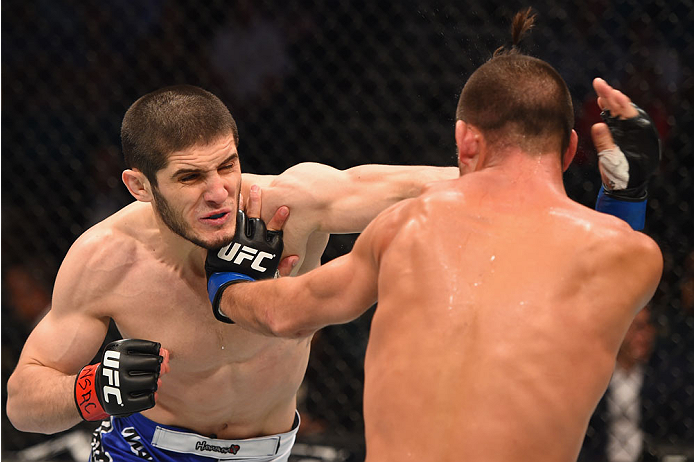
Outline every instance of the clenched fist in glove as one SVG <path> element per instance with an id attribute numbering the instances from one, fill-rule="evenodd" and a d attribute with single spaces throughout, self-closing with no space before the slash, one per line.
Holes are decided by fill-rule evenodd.
<path id="1" fill-rule="evenodd" d="M 168 353 L 162 349 L 159 343 L 137 339 L 123 339 L 111 343 L 105 348 L 102 363 L 86 366 L 78 373 L 75 384 L 75 401 L 82 418 L 89 421 L 101 420 L 109 416 L 125 416 L 154 407 L 155 403 L 155 393 L 158 388 L 162 364 Z"/>

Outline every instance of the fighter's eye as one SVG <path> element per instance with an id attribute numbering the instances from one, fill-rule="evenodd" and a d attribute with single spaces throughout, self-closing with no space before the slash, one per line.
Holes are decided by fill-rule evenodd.
<path id="1" fill-rule="evenodd" d="M 194 174 L 187 174 L 180 177 L 179 176 L 179 181 L 184 182 L 190 182 L 194 181 L 199 178 L 199 174 L 192 173 Z"/>

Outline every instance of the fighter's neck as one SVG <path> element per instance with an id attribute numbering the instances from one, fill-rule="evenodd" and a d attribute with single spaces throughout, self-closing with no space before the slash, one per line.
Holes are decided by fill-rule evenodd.
<path id="1" fill-rule="evenodd" d="M 530 155 L 521 151 L 507 151 L 502 155 L 486 159 L 482 167 L 477 172 L 490 176 L 496 177 L 500 187 L 524 189 L 538 189 L 550 191 L 561 195 L 566 195 L 563 180 L 563 174 L 559 154 L 542 154 Z"/>
<path id="2" fill-rule="evenodd" d="M 154 254 L 161 260 L 182 271 L 192 270 L 196 273 L 204 274 L 204 263 L 206 256 L 206 249 L 195 244 L 175 233 L 158 217 L 151 204 L 147 204 L 143 211 L 147 214 L 147 241 L 152 247 Z"/>

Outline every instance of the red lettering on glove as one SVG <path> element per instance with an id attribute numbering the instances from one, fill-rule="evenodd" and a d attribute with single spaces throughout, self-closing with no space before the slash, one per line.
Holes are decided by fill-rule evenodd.
<path id="1" fill-rule="evenodd" d="M 95 375 L 98 368 L 99 364 L 84 366 L 77 376 L 75 384 L 75 401 L 81 416 L 84 420 L 91 421 L 103 420 L 109 416 L 104 410 L 98 399 L 97 392 L 95 386 Z"/>

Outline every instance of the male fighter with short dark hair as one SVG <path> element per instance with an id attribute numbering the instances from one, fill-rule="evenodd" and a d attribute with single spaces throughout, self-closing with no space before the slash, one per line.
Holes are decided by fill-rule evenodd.
<path id="1" fill-rule="evenodd" d="M 270 339 L 218 321 L 211 315 L 205 261 L 207 248 L 216 248 L 233 240 L 237 226 L 237 209 L 246 207 L 251 215 L 260 216 L 259 186 L 263 187 L 264 217 L 272 231 L 284 227 L 284 248 L 294 261 L 293 273 L 301 273 L 318 265 L 330 233 L 359 233 L 377 213 L 400 200 L 418 195 L 428 182 L 457 177 L 456 168 L 366 165 L 342 171 L 316 163 L 301 163 L 276 176 L 241 174 L 236 123 L 225 106 L 217 97 L 199 88 L 187 85 L 163 88 L 138 99 L 125 114 L 122 127 L 122 145 L 128 169 L 123 172 L 123 182 L 137 200 L 87 231 L 72 245 L 61 266 L 55 283 L 51 310 L 30 335 L 18 365 L 8 382 L 7 414 L 19 430 L 49 433 L 65 430 L 84 419 L 104 421 L 93 444 L 93 460 L 153 458 L 157 460 L 205 460 L 229 457 L 282 461 L 287 459 L 299 424 L 295 397 L 303 378 L 309 355 L 309 340 Z M 281 251 L 269 251 L 240 244 L 227 258 L 244 263 L 267 277 L 273 277 Z M 86 366 L 103 342 L 111 318 L 126 339 L 110 346 L 99 365 Z"/>

